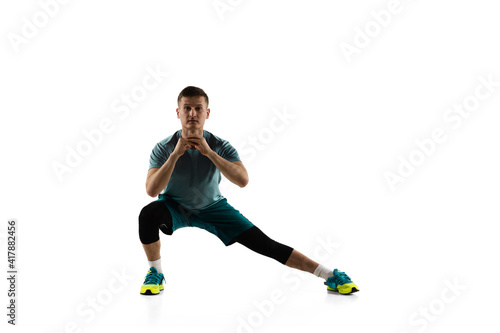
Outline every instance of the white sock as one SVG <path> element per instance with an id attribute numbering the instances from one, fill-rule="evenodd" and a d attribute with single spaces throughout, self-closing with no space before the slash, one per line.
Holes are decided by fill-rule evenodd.
<path id="1" fill-rule="evenodd" d="M 161 263 L 161 258 L 158 259 L 154 261 L 148 261 L 149 267 L 154 267 L 158 272 L 159 273 L 164 273 L 162 272 Z"/>
<path id="2" fill-rule="evenodd" d="M 333 275 L 333 270 L 331 270 L 320 264 L 315 270 L 313 274 L 326 280 L 330 277 L 334 276 Z"/>

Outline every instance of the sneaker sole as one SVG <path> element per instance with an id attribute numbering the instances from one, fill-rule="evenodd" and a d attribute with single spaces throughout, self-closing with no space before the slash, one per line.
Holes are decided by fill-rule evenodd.
<path id="1" fill-rule="evenodd" d="M 164 289 L 163 285 L 160 285 L 159 288 L 160 289 L 156 292 L 155 292 L 150 288 L 144 288 L 146 289 L 141 288 L 140 294 L 143 295 L 159 295 L 162 290 L 164 290 Z"/>
<path id="2" fill-rule="evenodd" d="M 327 286 L 327 289 L 328 291 L 337 292 L 341 294 L 349 294 L 354 293 L 359 291 L 359 289 L 355 286 L 343 288 L 339 290 L 338 288 L 333 289 L 333 288 Z"/>

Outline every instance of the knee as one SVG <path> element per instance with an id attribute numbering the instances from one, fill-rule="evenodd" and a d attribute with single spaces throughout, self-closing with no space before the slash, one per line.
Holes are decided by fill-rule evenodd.
<path id="1" fill-rule="evenodd" d="M 142 208 L 139 214 L 138 220 L 139 222 L 139 224 L 144 224 L 148 219 L 149 221 L 148 217 L 150 214 L 150 209 L 147 207 L 149 206 L 146 206 Z"/>
<path id="2" fill-rule="evenodd" d="M 139 225 L 143 226 L 146 225 L 153 223 L 157 217 L 157 207 L 151 204 L 147 205 L 147 206 L 143 207 L 141 211 L 140 212 L 138 220 L 139 220 Z"/>
<path id="3" fill-rule="evenodd" d="M 142 244 L 149 244 L 159 239 L 158 232 L 158 226 L 157 228 L 158 218 L 154 215 L 157 215 L 156 210 L 154 205 L 150 204 L 142 208 L 140 212 L 138 220 L 139 220 L 139 237 Z"/>
<path id="4" fill-rule="evenodd" d="M 166 227 L 172 229 L 172 217 L 167 207 L 162 203 L 157 201 L 151 203 L 147 206 L 143 207 L 139 215 L 139 228 L 157 228 L 165 223 Z"/>

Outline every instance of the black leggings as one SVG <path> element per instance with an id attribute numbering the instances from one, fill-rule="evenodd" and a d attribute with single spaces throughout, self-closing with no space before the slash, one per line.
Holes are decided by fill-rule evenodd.
<path id="1" fill-rule="evenodd" d="M 169 210 L 161 201 L 153 201 L 142 209 L 139 216 L 139 236 L 142 244 L 149 244 L 159 240 L 159 229 L 166 234 L 171 235 L 172 233 L 172 218 Z"/>
<path id="2" fill-rule="evenodd" d="M 154 201 L 143 208 L 140 213 L 139 218 L 139 237 L 142 244 L 150 244 L 159 240 L 159 230 L 168 235 L 172 235 L 172 217 L 167 207 L 162 203 L 158 201 Z M 237 242 L 258 253 L 276 260 L 285 265 L 293 250 L 291 247 L 284 245 L 273 240 L 263 233 L 257 226 L 253 226 L 235 238 L 230 244 Z"/>
<path id="3" fill-rule="evenodd" d="M 293 250 L 293 248 L 283 244 L 277 242 L 270 238 L 261 231 L 257 226 L 253 226 L 235 238 L 234 241 L 240 243 L 250 249 L 258 253 L 276 260 L 285 265 Z"/>

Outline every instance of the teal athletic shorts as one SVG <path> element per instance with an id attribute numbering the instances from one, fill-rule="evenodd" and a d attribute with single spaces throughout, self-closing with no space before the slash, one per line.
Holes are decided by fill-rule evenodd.
<path id="1" fill-rule="evenodd" d="M 160 196 L 158 200 L 165 204 L 172 216 L 172 232 L 180 228 L 187 227 L 197 227 L 205 230 L 215 235 L 227 246 L 234 244 L 234 238 L 254 226 L 254 225 L 237 210 L 227 203 L 227 199 L 224 198 L 205 208 L 200 210 L 191 210 L 182 206 L 175 200 L 167 196 Z"/>

